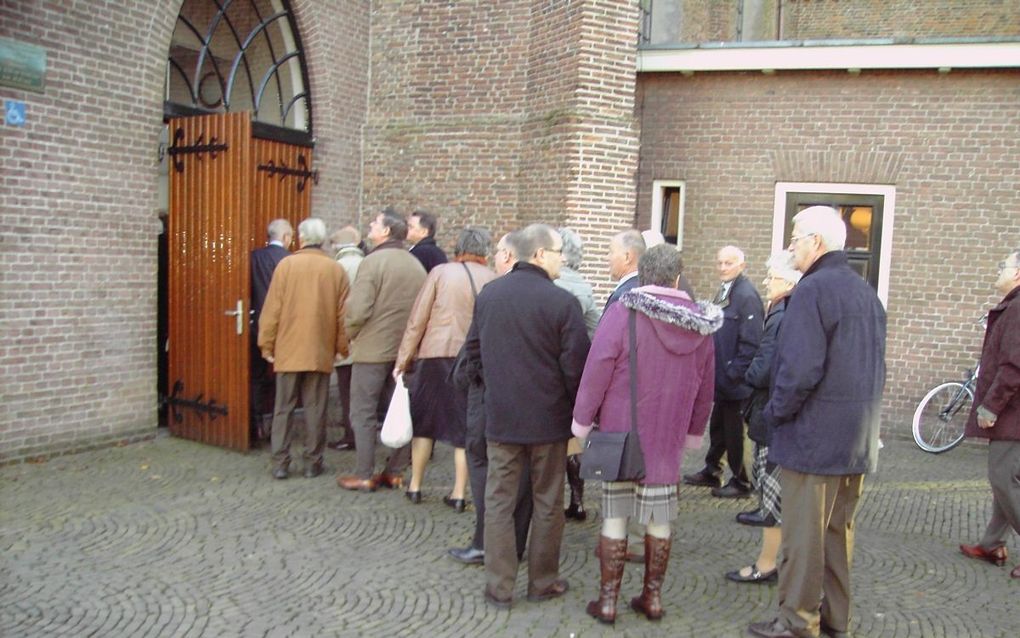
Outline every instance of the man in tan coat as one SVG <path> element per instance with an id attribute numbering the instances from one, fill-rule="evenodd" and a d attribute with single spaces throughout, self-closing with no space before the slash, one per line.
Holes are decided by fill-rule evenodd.
<path id="1" fill-rule="evenodd" d="M 410 445 L 393 451 L 381 475 L 374 475 L 374 467 L 379 407 L 387 405 L 394 389 L 392 373 L 398 350 L 413 304 L 426 278 L 426 271 L 419 261 L 404 248 L 403 242 L 407 233 L 407 220 L 391 209 L 387 209 L 373 220 L 367 237 L 373 248 L 361 263 L 352 289 L 346 322 L 347 333 L 352 340 L 351 419 L 355 434 L 357 461 L 355 474 L 338 476 L 338 486 L 350 490 L 373 491 L 380 485 L 393 488 L 403 486 L 403 473 L 410 459 Z"/>
<path id="2" fill-rule="evenodd" d="M 334 365 L 348 355 L 349 350 L 344 321 L 349 282 L 343 268 L 320 248 L 326 238 L 326 226 L 320 218 L 307 218 L 298 227 L 300 250 L 282 260 L 274 272 L 259 322 L 258 346 L 264 358 L 274 366 L 276 377 L 276 393 L 271 438 L 274 479 L 286 479 L 289 473 L 290 449 L 294 434 L 291 418 L 299 396 L 305 410 L 304 476 L 311 479 L 323 472 L 323 451 L 325 444 L 325 423 L 330 374 Z"/>

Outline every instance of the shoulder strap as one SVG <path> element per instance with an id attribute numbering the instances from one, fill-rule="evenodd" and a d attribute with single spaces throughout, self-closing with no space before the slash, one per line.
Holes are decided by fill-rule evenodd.
<path id="1" fill-rule="evenodd" d="M 466 262 L 460 262 L 464 268 L 468 276 L 472 291 L 474 297 L 477 298 L 477 289 L 472 275 L 468 266 Z"/>
<path id="2" fill-rule="evenodd" d="M 636 434 L 637 430 L 637 403 L 638 399 L 637 390 L 637 361 L 636 352 L 637 348 L 636 339 L 636 311 L 630 308 L 629 317 L 629 366 L 631 406 L 631 431 Z"/>

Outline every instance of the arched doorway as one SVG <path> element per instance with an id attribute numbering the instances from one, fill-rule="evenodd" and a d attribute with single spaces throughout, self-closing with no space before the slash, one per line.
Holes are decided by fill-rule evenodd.
<path id="1" fill-rule="evenodd" d="M 248 450 L 251 413 L 249 378 L 254 339 L 250 318 L 249 253 L 264 243 L 267 224 L 278 216 L 289 219 L 294 226 L 311 211 L 311 188 L 318 177 L 312 166 L 312 112 L 305 62 L 296 23 L 286 0 L 183 0 L 167 59 L 164 117 L 167 126 L 162 151 L 166 178 L 165 261 L 161 260 L 159 278 L 160 300 L 160 391 L 169 429 L 177 436 L 240 450 Z"/>

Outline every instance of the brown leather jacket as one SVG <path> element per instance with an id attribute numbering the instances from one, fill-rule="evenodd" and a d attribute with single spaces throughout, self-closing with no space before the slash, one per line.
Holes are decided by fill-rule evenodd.
<path id="1" fill-rule="evenodd" d="M 989 311 L 988 320 L 981 356 L 979 376 L 976 384 L 975 398 L 966 428 L 966 436 L 986 438 L 993 440 L 1020 440 L 1020 286 L 1008 293 L 1000 303 Z M 997 416 L 993 428 L 980 429 L 977 424 L 977 406 L 981 406 Z"/>
<path id="2" fill-rule="evenodd" d="M 473 316 L 474 296 L 486 284 L 496 278 L 496 274 L 488 268 L 477 263 L 458 262 L 438 265 L 432 269 L 415 301 L 402 339 L 397 357 L 397 369 L 406 369 L 413 359 L 436 358 L 452 358 L 456 356 L 465 339 Z M 468 275 L 468 269 L 474 281 L 474 293 Z"/>

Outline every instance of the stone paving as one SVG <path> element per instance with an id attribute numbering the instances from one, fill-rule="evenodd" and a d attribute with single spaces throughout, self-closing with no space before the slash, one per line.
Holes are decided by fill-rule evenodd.
<path id="1" fill-rule="evenodd" d="M 452 452 L 439 445 L 424 487 L 425 503 L 411 506 L 399 492 L 351 493 L 337 489 L 331 474 L 309 480 L 298 476 L 285 481 L 271 481 L 266 451 L 238 454 L 160 435 L 153 441 L 0 469 L 0 636 L 603 636 L 743 636 L 747 623 L 775 615 L 776 587 L 729 583 L 721 574 L 755 558 L 760 533 L 733 523 L 733 516 L 750 502 L 713 499 L 705 489 L 683 487 L 672 558 L 664 589 L 667 616 L 656 625 L 622 607 L 614 630 L 601 626 L 584 614 L 584 605 L 595 593 L 598 563 L 591 552 L 598 530 L 598 517 L 566 526 L 561 571 L 572 587 L 562 600 L 526 603 L 524 568 L 518 579 L 518 601 L 510 612 L 488 608 L 481 597 L 483 570 L 449 561 L 445 549 L 468 542 L 474 513 L 457 514 L 440 502 L 452 482 Z M 859 515 L 854 587 L 856 636 L 1012 638 L 1020 634 L 1020 582 L 1010 580 L 1007 570 L 1020 559 L 1020 542 L 1010 539 L 1010 561 L 1004 569 L 962 557 L 955 548 L 960 540 L 977 540 L 990 508 L 983 447 L 968 444 L 941 456 L 926 455 L 905 440 L 890 440 L 882 454 L 880 472 L 868 480 Z M 642 566 L 628 565 L 620 598 L 624 602 L 640 590 Z M 354 453 L 328 451 L 327 464 L 344 472 L 352 468 Z M 589 509 L 597 509 L 598 490 L 592 485 L 585 499 Z M 687 457 L 685 470 L 697 469 L 699 453 Z"/>

